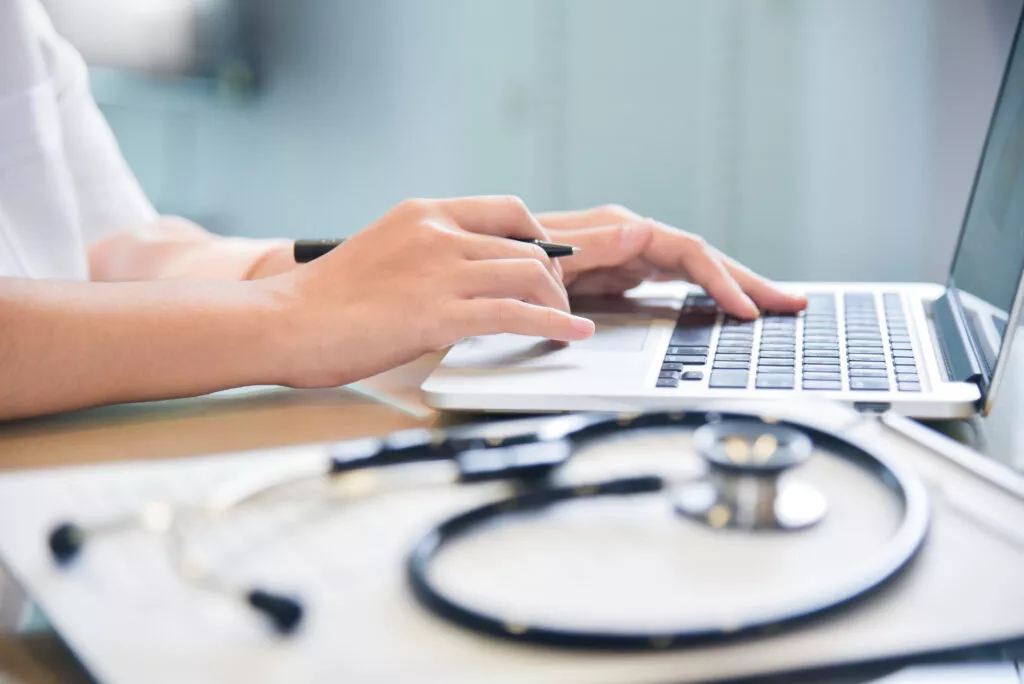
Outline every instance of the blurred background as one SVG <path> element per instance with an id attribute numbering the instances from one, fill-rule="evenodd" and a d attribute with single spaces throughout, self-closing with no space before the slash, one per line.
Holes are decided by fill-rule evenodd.
<path id="1" fill-rule="evenodd" d="M 217 232 L 233 235 L 319 237 L 351 235 L 404 198 L 490 193 L 517 193 L 536 211 L 616 202 L 699 234 L 764 273 L 779 279 L 944 280 L 1022 0 L 300 0 L 46 0 L 57 28 L 81 49 L 92 67 L 92 88 L 138 177 L 160 212 L 186 216 Z"/>

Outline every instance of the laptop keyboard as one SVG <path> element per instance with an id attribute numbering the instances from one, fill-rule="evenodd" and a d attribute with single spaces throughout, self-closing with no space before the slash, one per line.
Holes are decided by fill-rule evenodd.
<path id="1" fill-rule="evenodd" d="M 767 314 L 757 321 L 743 321 L 722 315 L 709 297 L 692 295 L 684 302 L 657 380 L 657 387 L 670 388 L 702 383 L 708 373 L 707 386 L 713 389 L 738 389 L 839 391 L 843 390 L 921 392 L 918 368 L 901 299 L 897 293 L 886 293 L 878 297 L 872 293 L 811 293 L 806 311 L 799 315 Z M 842 301 L 841 317 L 837 304 Z"/>

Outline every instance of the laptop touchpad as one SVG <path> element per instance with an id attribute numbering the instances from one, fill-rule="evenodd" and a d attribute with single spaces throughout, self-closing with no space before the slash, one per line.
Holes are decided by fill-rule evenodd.
<path id="1" fill-rule="evenodd" d="M 632 314 L 593 314 L 589 316 L 596 324 L 596 332 L 590 339 L 571 343 L 571 348 L 575 349 L 593 351 L 638 351 L 643 350 L 653 318 L 647 316 Z"/>

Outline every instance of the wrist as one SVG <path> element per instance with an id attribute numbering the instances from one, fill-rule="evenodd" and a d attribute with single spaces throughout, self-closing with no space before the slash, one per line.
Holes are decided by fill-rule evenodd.
<path id="1" fill-rule="evenodd" d="M 294 387 L 311 386 L 308 380 L 311 367 L 316 365 L 317 347 L 317 332 L 311 324 L 301 291 L 301 284 L 291 272 L 242 283 L 251 293 L 247 316 L 248 325 L 254 340 L 252 347 L 262 383 Z"/>

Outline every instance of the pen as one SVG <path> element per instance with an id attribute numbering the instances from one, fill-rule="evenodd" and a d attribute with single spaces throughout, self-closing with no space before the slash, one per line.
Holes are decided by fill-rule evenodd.
<path id="1" fill-rule="evenodd" d="M 344 241 L 340 239 L 319 239 L 317 240 L 296 240 L 294 244 L 293 253 L 296 263 L 307 263 L 325 254 Z M 542 248 L 549 258 L 556 258 L 570 256 L 580 251 L 577 247 L 565 244 L 553 243 L 527 238 L 509 238 L 515 241 L 534 244 Z"/>

